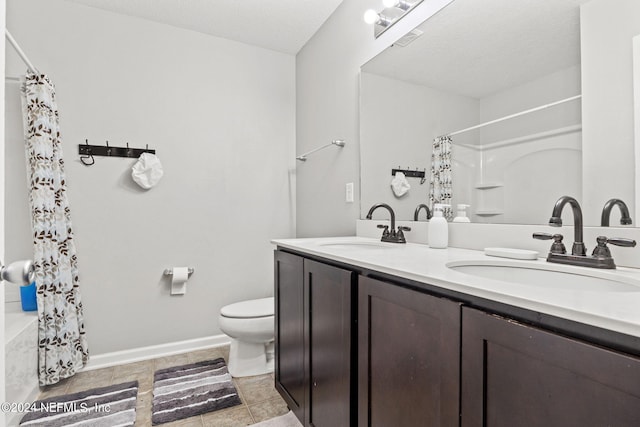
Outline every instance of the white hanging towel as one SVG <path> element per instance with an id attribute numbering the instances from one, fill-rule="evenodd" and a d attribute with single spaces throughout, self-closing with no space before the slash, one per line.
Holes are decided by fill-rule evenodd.
<path id="1" fill-rule="evenodd" d="M 149 189 L 155 186 L 159 181 L 163 175 L 163 169 L 159 158 L 153 154 L 149 153 L 142 153 L 137 161 L 132 168 L 132 178 L 139 186 L 145 189 Z"/>
<path id="2" fill-rule="evenodd" d="M 391 182 L 391 186 L 394 194 L 397 197 L 401 197 L 407 193 L 411 188 L 408 182 L 404 173 L 398 171 L 395 175 Z"/>

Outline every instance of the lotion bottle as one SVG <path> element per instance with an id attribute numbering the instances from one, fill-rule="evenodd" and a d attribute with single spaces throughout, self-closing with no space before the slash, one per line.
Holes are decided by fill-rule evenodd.
<path id="1" fill-rule="evenodd" d="M 457 214 L 453 221 L 454 222 L 458 223 L 462 222 L 467 223 L 471 222 L 467 215 L 466 208 L 470 207 L 470 205 L 466 204 L 458 204 L 457 207 Z"/>
<path id="2" fill-rule="evenodd" d="M 448 244 L 448 223 L 443 214 L 443 207 L 448 207 L 451 205 L 445 204 L 435 204 L 433 216 L 429 222 L 428 227 L 428 243 L 430 248 L 447 248 Z"/>

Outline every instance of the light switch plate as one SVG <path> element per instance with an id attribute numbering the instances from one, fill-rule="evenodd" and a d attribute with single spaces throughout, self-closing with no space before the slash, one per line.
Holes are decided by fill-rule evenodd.
<path id="1" fill-rule="evenodd" d="M 345 201 L 348 203 L 353 203 L 354 201 L 354 184 L 355 183 L 351 182 L 350 183 L 346 183 L 345 190 Z"/>

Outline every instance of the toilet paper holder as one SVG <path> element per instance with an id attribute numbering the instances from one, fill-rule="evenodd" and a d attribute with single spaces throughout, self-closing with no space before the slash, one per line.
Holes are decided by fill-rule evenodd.
<path id="1" fill-rule="evenodd" d="M 171 268 L 166 268 L 163 273 L 165 276 L 169 276 L 173 275 L 173 269 Z M 191 276 L 194 272 L 194 268 L 188 268 L 188 275 Z"/>

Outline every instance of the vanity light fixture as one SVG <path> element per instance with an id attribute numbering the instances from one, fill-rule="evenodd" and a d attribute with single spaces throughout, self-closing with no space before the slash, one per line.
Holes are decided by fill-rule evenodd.
<path id="1" fill-rule="evenodd" d="M 386 8 L 379 13 L 372 9 L 367 10 L 364 15 L 364 21 L 369 24 L 374 26 L 374 37 L 376 38 L 407 14 L 424 0 L 383 0 L 383 6 Z"/>
<path id="2" fill-rule="evenodd" d="M 405 11 L 411 8 L 412 6 L 410 2 L 403 0 L 383 0 L 383 5 L 387 8 L 395 7 Z"/>

